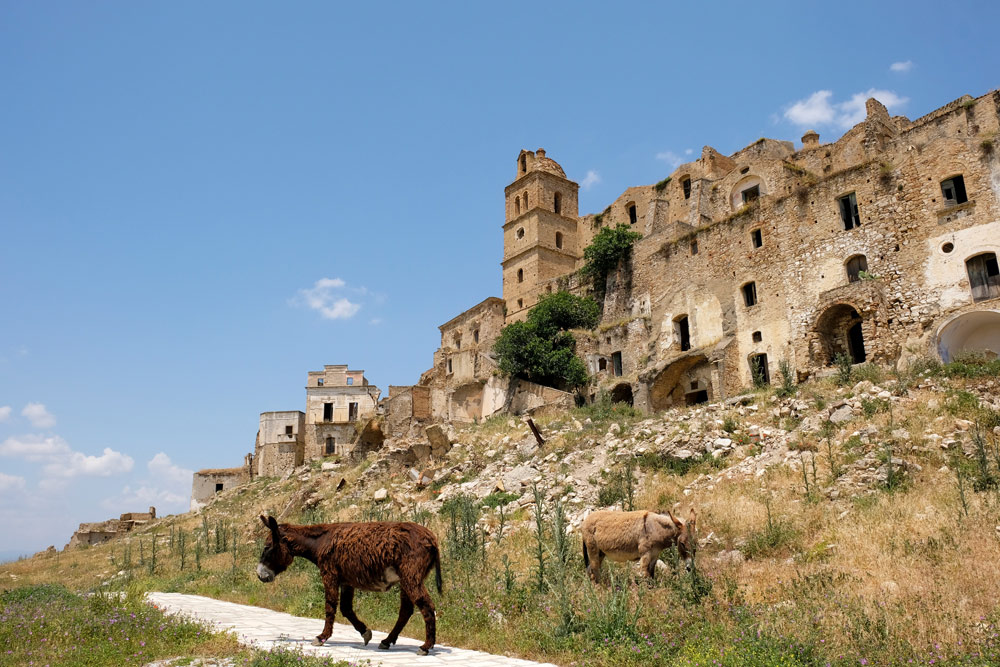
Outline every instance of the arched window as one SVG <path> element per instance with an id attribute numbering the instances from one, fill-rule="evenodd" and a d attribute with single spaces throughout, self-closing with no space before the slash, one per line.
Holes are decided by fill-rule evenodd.
<path id="1" fill-rule="evenodd" d="M 479 329 L 475 329 L 473 333 L 474 343 L 479 343 Z"/>
<path id="2" fill-rule="evenodd" d="M 553 203 L 554 209 L 553 209 L 556 214 L 561 214 L 561 194 L 557 192 L 554 195 L 554 201 Z"/>
<path id="3" fill-rule="evenodd" d="M 520 215 L 521 209 L 521 203 L 520 198 L 519 196 L 515 198 L 515 215 Z"/>
<path id="4" fill-rule="evenodd" d="M 556 248 L 561 249 L 563 246 L 563 234 L 560 232 L 556 232 L 555 238 L 555 242 Z"/>
<path id="5" fill-rule="evenodd" d="M 526 171 L 526 155 L 522 154 L 520 157 L 520 174 L 522 175 L 527 172 Z"/>
<path id="6" fill-rule="evenodd" d="M 857 282 L 861 280 L 860 272 L 867 272 L 868 267 L 866 257 L 860 254 L 849 258 L 845 264 L 847 274 L 849 283 Z"/>
<path id="7" fill-rule="evenodd" d="M 629 203 L 627 206 L 627 211 L 629 219 L 630 224 L 635 224 L 637 221 L 637 209 L 635 203 Z"/>
<path id="8" fill-rule="evenodd" d="M 529 203 L 528 194 L 526 190 L 523 195 L 525 212 L 529 209 L 529 206 L 528 201 Z"/>
<path id="9" fill-rule="evenodd" d="M 517 274 L 517 280 L 519 283 L 523 282 L 523 269 L 518 269 Z"/>

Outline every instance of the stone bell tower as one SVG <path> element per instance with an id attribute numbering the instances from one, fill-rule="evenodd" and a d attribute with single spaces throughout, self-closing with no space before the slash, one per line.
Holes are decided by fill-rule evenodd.
<path id="1" fill-rule="evenodd" d="M 503 290 L 508 322 L 522 320 L 543 293 L 555 291 L 554 279 L 574 271 L 582 253 L 578 228 L 578 184 L 568 179 L 560 165 L 546 155 L 543 148 L 534 152 L 522 150 L 517 159 L 516 178 L 505 190 L 504 254 L 502 264 Z"/>

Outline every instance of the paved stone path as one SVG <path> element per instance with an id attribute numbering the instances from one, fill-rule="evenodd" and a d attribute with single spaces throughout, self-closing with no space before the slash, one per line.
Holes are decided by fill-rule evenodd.
<path id="1" fill-rule="evenodd" d="M 335 623 L 333 634 L 323 647 L 315 647 L 309 643 L 322 629 L 323 621 L 319 619 L 296 617 L 286 613 L 199 596 L 176 593 L 147 593 L 148 600 L 168 613 L 178 613 L 208 623 L 221 630 L 232 630 L 243 644 L 265 649 L 277 647 L 301 649 L 303 653 L 350 661 L 354 663 L 368 661 L 373 665 L 431 667 L 459 665 L 475 667 L 556 667 L 548 663 L 539 663 L 437 644 L 428 656 L 418 656 L 415 652 L 423 641 L 400 636 L 396 645 L 388 651 L 378 649 L 379 642 L 387 634 L 373 630 L 373 638 L 367 647 L 359 635 L 350 625 Z"/>

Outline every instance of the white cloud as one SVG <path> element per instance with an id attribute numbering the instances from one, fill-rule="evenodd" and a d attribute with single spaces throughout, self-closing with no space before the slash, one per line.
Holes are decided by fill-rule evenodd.
<path id="1" fill-rule="evenodd" d="M 0 406 L 0 423 L 8 420 L 13 409 L 9 406 Z"/>
<path id="2" fill-rule="evenodd" d="M 5 473 L 0 472 L 0 492 L 3 492 L 13 490 L 23 490 L 25 487 L 25 479 L 22 477 L 4 474 Z"/>
<path id="3" fill-rule="evenodd" d="M 190 504 L 190 497 L 185 493 L 180 493 L 175 490 L 163 489 L 153 486 L 143 484 L 134 489 L 130 486 L 125 486 L 119 495 L 101 501 L 101 505 L 107 509 L 123 511 L 119 508 L 131 508 L 149 506 L 155 506 L 160 510 L 157 515 L 163 514 L 165 509 L 174 509 L 180 511 L 186 511 Z"/>
<path id="4" fill-rule="evenodd" d="M 324 319 L 348 319 L 352 317 L 361 309 L 361 305 L 350 301 L 343 293 L 348 289 L 344 280 L 337 278 L 322 278 L 316 282 L 312 288 L 300 289 L 298 303 L 303 303 L 307 307 L 320 313 Z M 367 289 L 362 288 L 353 290 L 362 294 L 367 293 Z"/>
<path id="5" fill-rule="evenodd" d="M 588 190 L 595 185 L 601 183 L 601 176 L 594 170 L 588 170 L 584 178 L 580 184 L 584 190 Z"/>
<path id="6" fill-rule="evenodd" d="M 913 66 L 913 62 L 910 60 L 900 62 L 895 62 L 890 65 L 890 71 L 897 72 L 907 72 L 911 70 Z"/>
<path id="7" fill-rule="evenodd" d="M 656 154 L 656 159 L 666 162 L 672 170 L 675 169 L 684 162 L 684 158 L 682 156 L 675 153 L 672 151 L 668 150 Z M 691 149 L 687 149 L 684 154 L 689 156 L 692 152 Z"/>
<path id="8" fill-rule="evenodd" d="M 57 436 L 26 435 L 22 436 L 10 437 L 0 444 L 0 456 L 6 456 L 23 459 L 32 462 L 38 462 L 49 461 L 55 458 L 65 456 L 73 452 L 65 440 Z"/>
<path id="9" fill-rule="evenodd" d="M 79 452 L 73 452 L 68 456 L 52 460 L 43 469 L 45 475 L 50 478 L 71 478 L 79 476 L 94 476 L 105 477 L 117 474 L 128 472 L 133 468 L 134 460 L 129 456 L 106 447 L 100 456 L 89 456 Z"/>
<path id="10" fill-rule="evenodd" d="M 845 130 L 862 121 L 866 115 L 866 102 L 868 98 L 876 98 L 890 110 L 904 106 L 908 99 L 892 91 L 872 89 L 862 92 L 856 93 L 846 102 L 832 102 L 833 93 L 828 90 L 817 91 L 804 100 L 800 100 L 791 105 L 783 114 L 786 119 L 797 125 L 805 127 L 813 127 L 825 125 L 835 125 Z"/>
<path id="11" fill-rule="evenodd" d="M 172 483 L 186 484 L 190 484 L 192 480 L 193 470 L 186 469 L 176 465 L 170 460 L 169 456 L 162 452 L 158 452 L 147 464 L 147 468 L 154 479 L 162 479 Z"/>
<path id="12" fill-rule="evenodd" d="M 49 413 L 44 404 L 38 403 L 28 403 L 21 412 L 22 416 L 26 417 L 32 424 L 35 428 L 50 428 L 55 425 L 56 421 L 53 415 Z"/>

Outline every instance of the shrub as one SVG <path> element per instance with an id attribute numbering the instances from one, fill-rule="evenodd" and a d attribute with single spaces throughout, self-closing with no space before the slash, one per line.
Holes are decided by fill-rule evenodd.
<path id="1" fill-rule="evenodd" d="M 790 397 L 795 395 L 797 390 L 795 375 L 794 371 L 787 360 L 781 360 L 779 363 L 779 372 L 782 382 L 776 393 L 779 397 Z"/>
<path id="2" fill-rule="evenodd" d="M 629 256 L 633 244 L 643 235 L 632 231 L 628 225 L 620 224 L 614 228 L 606 227 L 601 230 L 584 250 L 584 257 L 585 263 L 579 274 L 593 280 L 595 289 L 599 292 L 604 291 L 607 276 L 621 261 Z"/>
<path id="3" fill-rule="evenodd" d="M 585 365 L 575 354 L 576 339 L 567 330 L 573 328 L 593 328 L 598 321 L 599 307 L 593 299 L 577 297 L 566 292 L 559 292 L 543 297 L 529 313 L 527 320 L 510 324 L 503 329 L 493 348 L 501 373 L 547 386 L 563 389 L 571 389 L 585 384 L 588 380 Z"/>
<path id="4" fill-rule="evenodd" d="M 840 385 L 846 385 L 852 383 L 853 371 L 853 362 L 850 356 L 840 353 L 835 356 L 834 362 L 837 368 L 837 380 Z"/>

